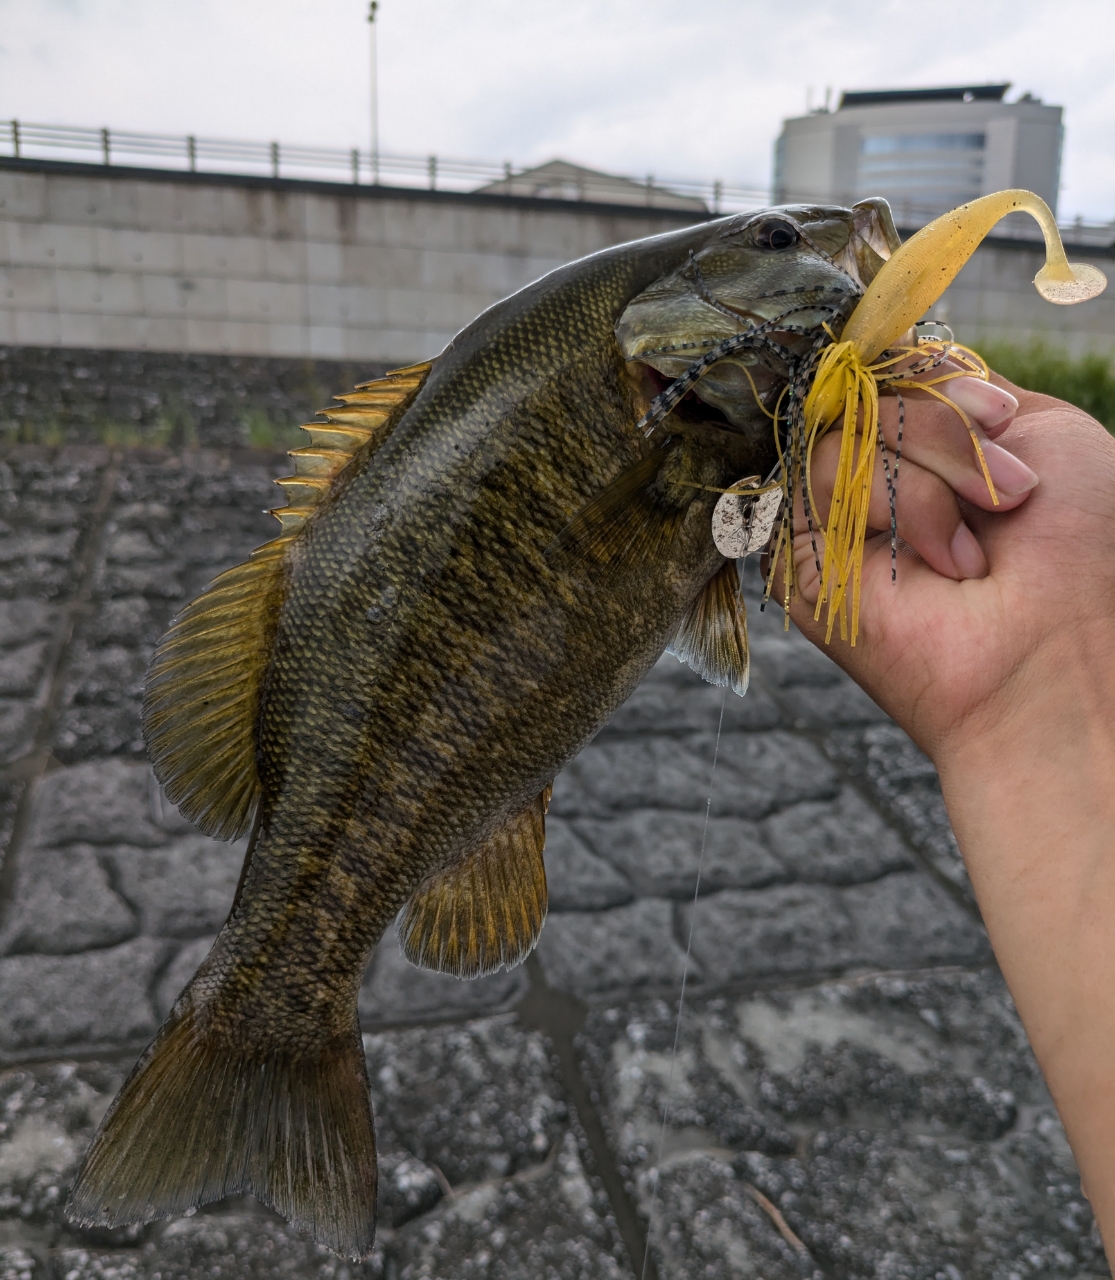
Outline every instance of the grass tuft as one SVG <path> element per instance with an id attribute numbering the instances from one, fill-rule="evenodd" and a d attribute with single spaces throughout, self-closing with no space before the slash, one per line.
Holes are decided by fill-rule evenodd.
<path id="1" fill-rule="evenodd" d="M 1075 358 L 1038 340 L 1025 346 L 991 342 L 979 344 L 978 349 L 991 368 L 1018 386 L 1072 403 L 1093 416 L 1115 434 L 1115 366 L 1110 358 L 1093 354 Z"/>

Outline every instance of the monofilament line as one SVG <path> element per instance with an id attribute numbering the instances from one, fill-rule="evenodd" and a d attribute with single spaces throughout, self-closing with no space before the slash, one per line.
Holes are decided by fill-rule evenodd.
<path id="1" fill-rule="evenodd" d="M 710 783 L 698 860 L 696 879 L 681 982 L 675 1031 L 662 1115 L 662 1121 L 654 1174 L 654 1185 L 640 1280 L 645 1280 L 651 1244 L 656 1223 L 660 1177 L 676 1061 L 683 1015 L 696 914 L 713 794 L 713 789 L 728 690 L 725 685 L 722 697 L 710 776 Z"/>

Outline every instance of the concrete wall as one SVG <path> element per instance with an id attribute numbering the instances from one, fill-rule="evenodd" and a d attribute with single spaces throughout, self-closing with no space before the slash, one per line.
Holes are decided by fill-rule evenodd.
<path id="1" fill-rule="evenodd" d="M 694 213 L 520 197 L 364 188 L 319 183 L 0 160 L 0 347 L 40 347 L 330 360 L 375 367 L 406 363 L 434 354 L 480 311 L 554 267 L 600 248 L 693 222 Z M 1074 308 L 1053 307 L 1040 299 L 1030 283 L 1042 260 L 1037 244 L 1001 239 L 983 245 L 933 314 L 952 324 L 961 340 L 1001 339 L 1020 343 L 1037 336 L 1073 352 L 1115 350 L 1115 292 Z M 1115 249 L 1070 246 L 1070 255 L 1115 271 Z"/>
<path id="2" fill-rule="evenodd" d="M 4 160 L 0 162 L 0 345 L 164 351 L 405 363 L 437 353 L 457 331 L 489 305 L 563 263 L 613 244 L 699 221 L 692 211 L 641 209 L 532 198 L 347 187 L 342 185 Z"/>
<path id="3" fill-rule="evenodd" d="M 1107 291 L 1096 299 L 1073 306 L 1055 306 L 1042 299 L 1031 281 L 1044 263 L 1044 247 L 1039 243 L 990 239 L 983 244 L 929 314 L 951 326 L 958 340 L 976 346 L 989 340 L 1023 344 L 1037 339 L 1076 356 L 1091 352 L 1115 357 L 1115 250 L 1065 244 L 1070 260 L 1091 262 L 1103 271 L 1110 281 Z"/>

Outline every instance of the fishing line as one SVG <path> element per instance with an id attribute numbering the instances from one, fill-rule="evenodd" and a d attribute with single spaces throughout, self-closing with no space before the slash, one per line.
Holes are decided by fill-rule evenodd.
<path id="1" fill-rule="evenodd" d="M 656 1222 L 664 1147 L 675 1068 L 685 1001 L 688 974 L 703 864 L 706 847 L 714 783 L 728 690 L 726 685 L 723 690 L 710 777 L 710 784 L 699 854 L 693 901 L 681 982 L 676 1023 L 662 1114 L 662 1121 L 655 1170 L 653 1192 L 640 1280 L 645 1280 L 652 1238 Z M 742 601 L 742 582 L 738 584 L 739 600 Z"/>

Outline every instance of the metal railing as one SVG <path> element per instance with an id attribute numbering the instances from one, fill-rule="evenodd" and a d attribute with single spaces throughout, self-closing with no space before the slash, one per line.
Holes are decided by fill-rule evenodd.
<path id="1" fill-rule="evenodd" d="M 896 226 L 904 237 L 948 211 L 954 205 L 938 203 L 923 203 L 892 195 L 889 202 Z M 1106 247 L 1115 246 L 1115 222 L 1086 221 L 1079 216 L 1072 220 L 1060 220 L 1058 225 L 1066 245 Z M 992 237 L 1042 242 L 1042 232 L 1033 218 L 1024 213 L 1012 213 L 996 224 L 992 232 Z M 781 192 L 775 190 L 771 202 L 800 203 L 829 203 L 833 198 L 800 191 Z M 861 196 L 849 195 L 837 197 L 835 202 L 851 204 Z M 960 203 L 965 197 L 959 196 L 954 203 Z"/>
<path id="2" fill-rule="evenodd" d="M 714 212 L 730 212 L 769 204 L 769 190 L 741 186 L 716 180 L 632 178 L 583 171 L 575 181 L 532 186 L 528 171 L 510 164 L 351 149 L 306 146 L 275 141 L 269 143 L 69 126 L 45 125 L 13 120 L 0 123 L 0 149 L 16 157 L 72 159 L 87 162 L 92 154 L 103 165 L 143 161 L 145 166 L 190 171 L 306 178 L 362 184 L 463 191 L 492 187 L 503 193 L 666 207 L 698 201 Z"/>

